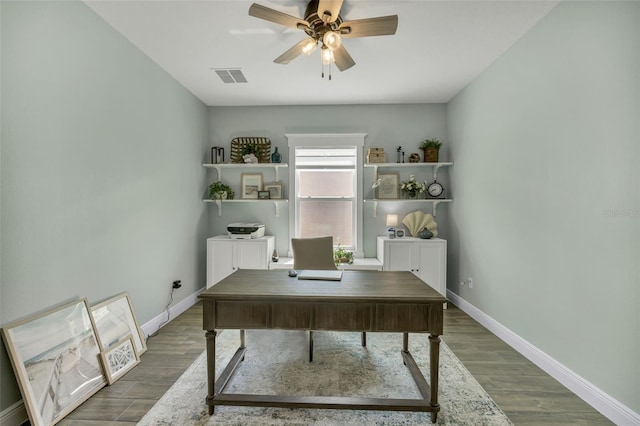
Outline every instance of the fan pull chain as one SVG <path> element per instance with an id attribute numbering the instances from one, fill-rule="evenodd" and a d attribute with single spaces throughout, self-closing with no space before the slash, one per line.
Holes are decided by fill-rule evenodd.
<path id="1" fill-rule="evenodd" d="M 322 70 L 321 75 L 324 80 L 325 74 L 324 69 L 325 71 L 325 65 L 323 61 L 322 63 L 322 59 L 321 57 L 321 62 Z M 329 63 L 328 66 L 328 80 L 332 80 L 331 73 L 331 63 Z"/>

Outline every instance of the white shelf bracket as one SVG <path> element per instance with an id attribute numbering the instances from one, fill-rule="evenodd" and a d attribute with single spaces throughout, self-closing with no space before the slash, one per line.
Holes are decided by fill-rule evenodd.
<path id="1" fill-rule="evenodd" d="M 435 182 L 437 179 L 437 177 L 438 171 L 441 166 L 438 164 L 437 163 L 434 167 L 433 174 L 433 178 Z M 435 204 L 434 205 L 435 207 Z M 435 211 L 435 208 L 434 209 Z"/>
<path id="2" fill-rule="evenodd" d="M 437 206 L 440 204 L 440 201 L 433 201 L 432 204 L 433 202 L 432 216 L 435 217 L 436 217 Z"/>
<path id="3" fill-rule="evenodd" d="M 222 170 L 219 165 L 215 165 L 214 168 L 216 169 L 218 176 L 218 181 L 222 181 Z M 218 206 L 220 210 L 220 205 L 218 205 Z"/>
<path id="4" fill-rule="evenodd" d="M 278 182 L 279 182 L 279 168 L 278 166 L 274 166 L 275 176 L 275 181 Z M 278 217 L 278 207 L 276 203 L 276 217 Z"/>
<path id="5" fill-rule="evenodd" d="M 274 201 L 275 213 L 275 217 L 278 218 L 279 216 L 279 205 L 277 201 Z M 277 177 L 277 173 L 276 171 L 276 175 Z M 277 171 L 277 168 L 276 169 Z"/>
<path id="6" fill-rule="evenodd" d="M 376 218 L 377 216 L 377 209 L 378 203 L 377 201 L 373 201 L 373 218 Z"/>
<path id="7" fill-rule="evenodd" d="M 218 216 L 221 216 L 222 214 L 222 201 L 220 199 L 216 199 L 215 202 L 216 206 L 217 204 L 218 212 Z"/>

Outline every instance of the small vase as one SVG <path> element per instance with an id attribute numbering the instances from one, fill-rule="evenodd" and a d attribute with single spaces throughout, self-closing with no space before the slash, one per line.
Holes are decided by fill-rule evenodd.
<path id="1" fill-rule="evenodd" d="M 425 227 L 422 231 L 418 232 L 418 237 L 422 239 L 429 239 L 433 237 L 433 233 L 427 228 Z"/>
<path id="2" fill-rule="evenodd" d="M 278 252 L 275 248 L 272 254 L 272 262 L 278 262 L 279 258 Z"/>
<path id="3" fill-rule="evenodd" d="M 274 163 L 280 163 L 281 161 L 281 155 L 278 151 L 278 147 L 275 147 L 275 150 L 273 154 L 272 152 L 271 158 L 271 162 Z"/>
<path id="4" fill-rule="evenodd" d="M 411 191 L 407 193 L 408 199 L 416 199 L 417 197 L 417 193 L 415 191 Z"/>

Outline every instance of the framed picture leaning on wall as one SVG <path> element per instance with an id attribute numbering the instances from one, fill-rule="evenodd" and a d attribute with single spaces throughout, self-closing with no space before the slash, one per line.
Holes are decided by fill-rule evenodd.
<path id="1" fill-rule="evenodd" d="M 377 177 L 380 181 L 380 183 L 376 189 L 376 199 L 399 199 L 399 188 L 400 182 L 398 173 L 378 173 Z"/>
<path id="2" fill-rule="evenodd" d="M 101 358 L 104 368 L 107 380 L 110 385 L 114 383 L 129 370 L 136 366 L 139 362 L 139 358 L 134 347 L 132 336 L 130 335 L 113 345 L 105 351 L 101 352 Z"/>
<path id="3" fill-rule="evenodd" d="M 242 173 L 241 178 L 241 198 L 246 199 L 258 199 L 258 192 L 262 190 L 263 178 L 262 173 Z"/>
<path id="4" fill-rule="evenodd" d="M 87 300 L 82 298 L 3 327 L 2 334 L 22 395 L 30 421 L 33 426 L 49 425 L 57 423 L 74 409 L 107 384 L 100 360 L 100 349 L 95 332 L 95 328 Z"/>
<path id="5" fill-rule="evenodd" d="M 137 355 L 139 356 L 147 350 L 144 335 L 140 328 L 133 309 L 128 292 L 123 292 L 91 307 L 91 311 L 93 316 L 101 349 L 105 351 L 109 349 L 127 336 L 131 335 Z"/>

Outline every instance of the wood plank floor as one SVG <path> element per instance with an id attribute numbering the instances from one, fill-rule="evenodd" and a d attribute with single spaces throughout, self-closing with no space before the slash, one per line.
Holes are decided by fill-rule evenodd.
<path id="1" fill-rule="evenodd" d="M 456 355 L 516 425 L 611 425 L 611 422 L 540 369 L 507 345 L 455 306 L 449 303 L 449 309 L 445 310 L 445 332 L 443 339 Z M 141 363 L 112 386 L 104 388 L 66 417 L 59 425 L 68 426 L 88 426 L 133 425 L 146 413 L 205 348 L 205 340 L 202 328 L 202 305 L 198 303 L 163 327 L 155 337 L 150 337 L 147 342 L 148 350 L 141 358 Z"/>

